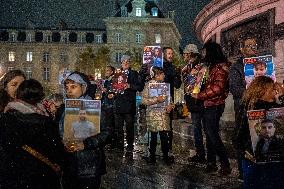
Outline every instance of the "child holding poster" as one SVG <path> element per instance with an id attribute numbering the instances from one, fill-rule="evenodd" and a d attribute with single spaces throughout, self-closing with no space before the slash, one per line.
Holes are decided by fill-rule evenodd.
<path id="1" fill-rule="evenodd" d="M 93 124 L 88 124 L 88 127 L 93 127 L 100 124 L 100 130 L 96 129 L 88 129 L 88 131 L 81 133 L 76 133 L 76 125 L 73 124 L 73 135 L 68 135 L 70 136 L 77 137 L 77 136 L 81 139 L 73 143 L 68 142 L 68 140 L 64 141 L 66 150 L 69 152 L 69 155 L 67 163 L 66 170 L 64 170 L 64 188 L 74 189 L 89 188 L 99 188 L 101 180 L 101 176 L 106 173 L 105 157 L 104 152 L 104 148 L 109 132 L 105 127 L 104 120 L 104 111 L 102 111 L 101 118 L 99 124 L 92 120 Z M 86 105 L 93 102 L 90 97 L 86 93 L 89 86 L 87 77 L 83 74 L 79 72 L 72 72 L 64 81 L 64 87 L 66 94 L 67 99 L 66 104 L 68 103 L 73 109 L 77 107 L 82 110 L 84 109 L 88 109 L 89 105 Z M 68 136 L 65 132 L 68 132 L 66 124 L 65 112 L 61 120 L 59 125 L 62 136 Z M 83 115 L 77 120 L 86 123 L 86 115 Z M 87 100 L 82 107 L 81 101 L 77 99 L 82 99 Z"/>
<path id="2" fill-rule="evenodd" d="M 151 81 L 147 82 L 142 93 L 142 103 L 147 106 L 146 115 L 147 126 L 149 131 L 151 132 L 151 138 L 149 152 L 150 150 L 150 156 L 146 159 L 148 163 L 156 163 L 156 157 L 157 135 L 159 133 L 161 141 L 161 146 L 163 154 L 163 158 L 164 162 L 168 165 L 172 164 L 174 160 L 173 157 L 168 155 L 169 149 L 168 143 L 169 143 L 168 135 L 168 131 L 170 131 L 170 117 L 169 115 L 172 110 L 174 106 L 170 102 L 170 90 L 169 86 L 168 86 L 163 83 L 165 75 L 162 68 L 156 67 L 152 67 L 149 74 L 153 77 Z M 151 90 L 151 85 L 159 85 L 160 83 L 161 87 L 155 88 L 158 90 Z M 166 91 L 165 87 L 169 88 Z"/>

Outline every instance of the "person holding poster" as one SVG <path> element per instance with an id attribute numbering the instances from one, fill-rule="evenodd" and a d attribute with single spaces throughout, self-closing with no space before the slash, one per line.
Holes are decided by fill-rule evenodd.
<path id="1" fill-rule="evenodd" d="M 104 151 L 104 147 L 109 134 L 109 132 L 104 123 L 105 117 L 103 110 L 101 114 L 100 125 L 100 133 L 91 137 L 88 133 L 88 137 L 80 141 L 72 143 L 65 142 L 65 147 L 69 154 L 64 179 L 64 188 L 72 189 L 95 188 L 99 188 L 101 181 L 101 176 L 106 173 L 106 168 Z M 81 99 L 92 100 L 86 93 L 88 91 L 89 83 L 87 78 L 85 74 L 78 72 L 72 72 L 64 81 L 64 87 L 66 94 L 67 99 Z M 59 126 L 60 133 L 63 137 L 65 127 L 64 126 L 64 118 L 66 115 L 65 113 L 61 118 Z"/>
<path id="2" fill-rule="evenodd" d="M 240 47 L 241 57 L 233 64 L 232 65 L 229 72 L 229 90 L 233 97 L 234 103 L 235 120 L 236 120 L 238 119 L 240 106 L 241 104 L 241 100 L 244 92 L 246 88 L 245 74 L 244 71 L 244 61 L 243 63 L 244 58 L 252 57 L 257 55 L 258 53 L 257 45 L 257 41 L 255 37 L 254 38 L 252 34 L 248 33 L 240 41 Z M 239 178 L 242 178 L 242 176 L 241 157 L 239 157 L 240 153 L 237 153 L 238 166 L 239 174 Z M 238 122 L 236 121 L 235 121 L 236 125 L 235 126 L 235 130 L 238 130 L 239 126 Z M 236 134 L 234 134 L 233 145 L 235 140 Z"/>
<path id="3" fill-rule="evenodd" d="M 204 126 L 206 135 L 207 155 L 207 163 L 206 172 L 215 172 L 218 170 L 216 162 L 216 156 L 219 156 L 219 160 L 221 164 L 221 168 L 218 172 L 222 175 L 227 175 L 231 173 L 231 169 L 227 151 L 220 136 L 219 131 L 220 126 L 219 122 L 222 115 L 224 111 L 225 105 L 225 99 L 227 98 L 229 89 L 228 86 L 228 76 L 229 72 L 230 64 L 227 59 L 223 53 L 222 48 L 219 43 L 213 42 L 208 42 L 204 44 L 202 51 L 203 60 L 207 64 L 209 72 L 205 78 L 205 82 L 204 87 L 198 94 L 192 94 L 193 98 L 203 101 L 204 109 L 203 113 L 204 119 Z"/>
<path id="4" fill-rule="evenodd" d="M 255 161 L 254 153 L 253 148 L 253 144 L 251 139 L 251 135 L 247 111 L 252 111 L 262 110 L 267 111 L 272 108 L 276 108 L 283 107 L 284 104 L 276 104 L 276 96 L 283 96 L 284 92 L 283 86 L 282 88 L 280 84 L 274 82 L 274 80 L 269 77 L 265 76 L 259 76 L 253 80 L 248 88 L 244 93 L 242 101 L 243 103 L 240 108 L 240 115 L 236 121 L 236 122 L 241 124 L 237 131 L 237 135 L 235 143 L 237 149 L 242 156 L 242 170 L 244 174 L 243 177 L 246 186 L 249 182 L 249 186 L 246 188 L 256 188 L 268 186 L 273 188 L 278 186 L 279 182 L 274 182 L 278 184 L 263 182 L 259 179 L 257 183 L 250 183 L 253 181 L 250 179 L 257 179 L 257 177 L 263 177 L 264 174 L 267 178 L 271 176 L 266 175 L 265 171 L 259 167 L 260 165 L 253 164 L 252 161 Z M 258 173 L 252 171 L 248 173 L 247 169 L 252 166 L 259 170 Z M 267 127 L 271 126 L 267 121 L 265 124 L 263 121 L 263 126 Z M 280 163 L 278 167 L 282 166 L 284 170 L 284 165 Z M 277 179 L 276 174 L 272 179 Z M 263 135 L 266 135 L 264 131 L 263 130 Z M 273 132 L 270 132 L 271 137 Z M 282 186 L 284 186 L 284 184 L 282 181 Z M 282 176 L 281 178 L 277 177 L 282 180 Z M 255 175 L 258 174 L 258 176 Z"/>
<path id="5" fill-rule="evenodd" d="M 164 105 L 163 102 L 167 101 L 168 97 L 163 95 L 159 95 L 158 92 L 154 93 L 150 91 L 151 84 L 155 84 L 162 83 L 164 80 L 165 75 L 162 69 L 158 67 L 153 67 L 150 72 L 153 79 L 147 82 L 142 93 L 142 103 L 147 106 L 146 115 L 147 126 L 149 131 L 151 132 L 151 138 L 149 151 L 151 155 L 145 160 L 149 163 L 156 163 L 156 157 L 157 135 L 159 133 L 161 141 L 161 147 L 163 154 L 163 158 L 164 162 L 168 165 L 173 164 L 174 160 L 173 156 L 169 156 L 168 151 L 169 153 L 169 140 L 167 132 L 170 130 L 170 118 L 169 114 L 172 110 L 174 106 L 169 102 Z"/>
<path id="6" fill-rule="evenodd" d="M 119 93 L 114 96 L 114 103 L 115 125 L 115 132 L 114 136 L 116 143 L 115 148 L 122 150 L 124 149 L 124 132 L 123 128 L 125 123 L 126 128 L 126 132 L 127 148 L 128 151 L 132 151 L 134 147 L 134 122 L 136 111 L 136 91 L 143 91 L 143 86 L 137 72 L 131 69 L 130 64 L 131 64 L 130 60 L 130 56 L 124 54 L 121 59 L 121 64 L 122 72 L 127 78 L 127 83 L 120 83 L 124 85 L 124 90 L 123 94 Z M 113 80 L 114 83 L 114 77 Z"/>

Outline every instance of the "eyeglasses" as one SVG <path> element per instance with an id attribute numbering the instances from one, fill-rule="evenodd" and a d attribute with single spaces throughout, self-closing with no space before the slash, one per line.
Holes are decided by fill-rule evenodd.
<path id="1" fill-rule="evenodd" d="M 248 44 L 250 45 L 245 45 L 245 48 L 257 49 L 258 45 L 259 44 Z"/>

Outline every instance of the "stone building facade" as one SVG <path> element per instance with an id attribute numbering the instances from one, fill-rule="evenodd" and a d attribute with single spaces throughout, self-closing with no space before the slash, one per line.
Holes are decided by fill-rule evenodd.
<path id="1" fill-rule="evenodd" d="M 205 42 L 209 40 L 215 41 L 221 44 L 228 58 L 233 62 L 240 54 L 240 39 L 249 33 L 253 35 L 257 40 L 260 55 L 269 54 L 273 55 L 275 66 L 276 78 L 278 82 L 282 82 L 284 78 L 284 0 L 213 0 L 199 13 L 194 22 L 194 27 L 198 38 L 201 42 Z M 229 96 L 225 113 L 227 113 L 226 119 L 232 119 L 233 105 L 231 96 Z"/>
<path id="2" fill-rule="evenodd" d="M 164 17 L 154 1 L 134 0 L 124 2 L 120 7 L 115 6 L 118 1 L 109 1 L 96 6 L 104 6 L 105 9 L 107 3 L 112 2 L 108 7 L 111 11 L 105 10 L 104 15 L 96 15 L 90 16 L 88 22 L 100 23 L 91 25 L 89 28 L 81 24 L 82 20 L 78 20 L 78 26 L 70 26 L 61 20 L 58 25 L 42 26 L 39 24 L 36 26 L 28 20 L 26 24 L 20 25 L 16 22 L 14 25 L 0 26 L 0 62 L 1 74 L 13 69 L 22 69 L 26 74 L 28 78 L 33 78 L 38 80 L 53 91 L 58 90 L 58 77 L 59 71 L 65 69 L 74 70 L 76 64 L 79 60 L 79 56 L 86 48 L 91 47 L 95 53 L 97 49 L 104 46 L 110 49 L 111 64 L 116 67 L 120 66 L 119 62 L 122 55 L 127 51 L 135 52 L 137 56 L 142 56 L 143 47 L 146 45 L 152 45 L 171 46 L 178 52 L 181 37 L 172 19 Z M 98 11 L 101 8 L 97 7 Z M 80 13 L 85 15 L 85 12 Z"/>

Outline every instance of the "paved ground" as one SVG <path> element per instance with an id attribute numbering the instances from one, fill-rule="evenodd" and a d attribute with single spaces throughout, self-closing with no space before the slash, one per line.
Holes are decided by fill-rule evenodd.
<path id="1" fill-rule="evenodd" d="M 126 189 L 129 188 L 141 189 L 162 188 L 191 188 L 196 189 L 203 188 L 207 189 L 216 188 L 242 188 L 242 183 L 237 180 L 237 176 L 236 163 L 230 142 L 230 134 L 232 130 L 232 127 L 230 123 L 222 123 L 223 127 L 221 134 L 223 138 L 231 156 L 231 160 L 233 171 L 231 175 L 225 177 L 221 176 L 216 173 L 208 174 L 204 173 L 205 165 L 189 163 L 187 159 L 195 153 L 193 145 L 192 128 L 190 124 L 184 120 L 174 121 L 174 139 L 173 152 L 175 156 L 175 164 L 168 166 L 164 164 L 160 156 L 158 155 L 156 165 L 149 165 L 141 158 L 145 154 L 146 146 L 145 144 L 137 143 L 133 152 L 125 152 L 110 150 L 106 150 L 107 160 L 107 169 L 108 173 L 103 177 L 102 184 L 102 188 Z"/>

